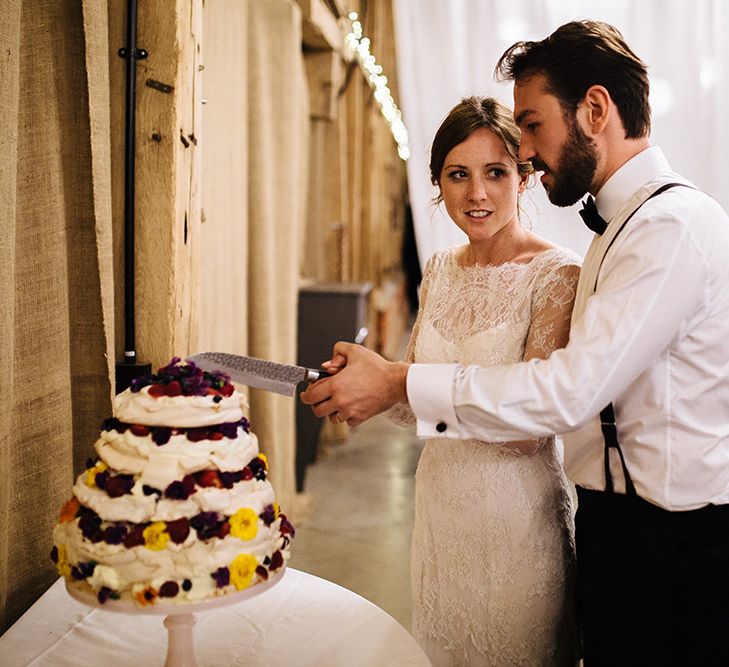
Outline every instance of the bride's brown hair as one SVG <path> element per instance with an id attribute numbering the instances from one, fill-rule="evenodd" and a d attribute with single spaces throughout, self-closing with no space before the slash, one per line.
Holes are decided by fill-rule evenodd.
<path id="1" fill-rule="evenodd" d="M 494 98 L 488 97 L 471 96 L 464 99 L 450 111 L 435 134 L 431 149 L 430 167 L 431 181 L 433 185 L 440 186 L 440 175 L 447 155 L 456 146 L 463 142 L 476 130 L 483 128 L 490 130 L 502 140 L 509 154 L 516 164 L 520 175 L 533 173 L 533 168 L 530 162 L 520 162 L 518 156 L 521 133 L 514 120 L 512 111 L 505 105 Z M 439 193 L 435 203 L 442 201 L 442 197 Z"/>

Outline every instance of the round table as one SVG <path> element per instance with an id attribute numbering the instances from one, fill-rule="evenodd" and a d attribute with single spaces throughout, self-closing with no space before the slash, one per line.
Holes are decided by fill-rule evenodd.
<path id="1" fill-rule="evenodd" d="M 428 667 L 430 663 L 410 634 L 386 612 L 353 592 L 315 576 L 289 568 L 278 584 L 261 595 L 231 605 L 196 613 L 194 633 L 195 650 L 200 667 L 259 665 L 263 667 Z M 88 607 L 71 599 L 60 579 L 0 638 L 0 661 L 5 667 L 25 665 L 63 667 L 83 664 L 107 667 L 164 664 L 167 639 L 162 617 L 111 613 Z"/>

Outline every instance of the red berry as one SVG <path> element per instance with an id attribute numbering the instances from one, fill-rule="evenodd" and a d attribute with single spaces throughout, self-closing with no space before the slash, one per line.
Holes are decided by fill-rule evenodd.
<path id="1" fill-rule="evenodd" d="M 146 425 L 138 424 L 132 424 L 129 430 L 136 436 L 143 437 L 149 435 L 150 429 Z"/>
<path id="2" fill-rule="evenodd" d="M 220 431 L 214 431 L 209 434 L 209 439 L 215 441 L 222 440 L 224 436 L 223 435 Z"/>
<path id="3" fill-rule="evenodd" d="M 117 475 L 113 476 L 109 476 L 106 481 L 105 488 L 106 493 L 112 498 L 120 497 L 126 494 L 131 493 L 131 489 L 134 485 L 134 481 L 132 477 L 128 475 Z"/>
<path id="4" fill-rule="evenodd" d="M 208 439 L 208 430 L 205 428 L 191 428 L 187 430 L 186 435 L 187 439 L 191 442 L 199 442 Z"/>
<path id="5" fill-rule="evenodd" d="M 165 389 L 165 395 L 172 397 L 181 395 L 182 391 L 180 383 L 176 380 L 171 380 L 167 385 Z"/>
<path id="6" fill-rule="evenodd" d="M 271 558 L 271 562 L 269 566 L 269 570 L 273 571 L 277 569 L 283 565 L 283 557 L 280 551 L 276 551 Z"/>
<path id="7" fill-rule="evenodd" d="M 123 538 L 123 543 L 126 548 L 131 548 L 137 546 L 143 545 L 145 542 L 143 532 L 146 526 L 142 524 L 135 527 Z"/>
<path id="8" fill-rule="evenodd" d="M 221 539 L 225 538 L 230 532 L 230 525 L 228 521 L 224 521 L 214 535 Z"/>
<path id="9" fill-rule="evenodd" d="M 253 473 L 250 467 L 247 466 L 243 468 L 242 474 L 242 480 L 247 481 L 252 479 L 253 477 Z"/>
<path id="10" fill-rule="evenodd" d="M 229 383 L 224 385 L 219 390 L 221 395 L 225 397 L 230 397 L 233 393 L 235 389 L 233 385 Z"/>
<path id="11" fill-rule="evenodd" d="M 180 519 L 166 522 L 166 529 L 173 542 L 180 544 L 185 541 L 190 531 L 189 522 L 185 517 Z"/>
<path id="12" fill-rule="evenodd" d="M 222 488 L 222 484 L 218 472 L 215 470 L 206 470 L 196 473 L 195 477 L 198 485 L 202 487 L 211 487 Z"/>
<path id="13" fill-rule="evenodd" d="M 153 384 L 149 387 L 148 394 L 154 398 L 158 398 L 165 395 L 165 386 L 160 384 Z"/>
<path id="14" fill-rule="evenodd" d="M 167 581 L 159 588 L 159 597 L 174 597 L 178 594 L 179 590 L 179 585 L 174 581 Z"/>
<path id="15" fill-rule="evenodd" d="M 192 495 L 195 491 L 195 477 L 191 474 L 187 474 L 189 475 L 184 476 L 182 480 L 183 485 L 188 494 L 188 495 Z"/>

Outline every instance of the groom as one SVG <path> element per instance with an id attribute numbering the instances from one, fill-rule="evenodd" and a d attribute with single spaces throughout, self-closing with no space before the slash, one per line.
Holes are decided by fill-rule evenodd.
<path id="1" fill-rule="evenodd" d="M 331 367 L 346 365 L 340 372 L 311 386 L 301 397 L 318 415 L 355 425 L 399 402 L 408 401 L 417 417 L 419 436 L 503 441 L 568 432 L 565 436 L 565 469 L 577 486 L 579 505 L 576 520 L 579 601 L 582 616 L 586 665 L 729 665 L 729 409 L 729 220 L 718 204 L 671 170 L 661 150 L 649 145 L 650 117 L 647 69 L 614 27 L 591 20 L 566 23 L 543 41 L 515 43 L 496 65 L 500 78 L 514 81 L 515 117 L 522 131 L 520 159 L 532 161 L 553 204 L 568 206 L 592 192 L 581 215 L 596 234 L 586 256 L 578 288 L 569 343 L 546 360 L 492 368 L 392 363 L 359 346 L 338 342 Z"/>

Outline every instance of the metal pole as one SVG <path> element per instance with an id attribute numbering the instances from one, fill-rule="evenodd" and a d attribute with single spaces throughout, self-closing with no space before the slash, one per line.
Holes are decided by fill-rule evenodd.
<path id="1" fill-rule="evenodd" d="M 124 357 L 123 363 L 117 365 L 117 392 L 127 388 L 134 377 L 148 373 L 150 369 L 149 364 L 137 364 L 135 338 L 135 283 L 134 279 L 135 263 L 134 231 L 135 215 L 135 167 L 136 133 L 135 120 L 136 98 L 136 61 L 147 57 L 147 51 L 137 48 L 137 0 L 127 0 L 127 21 L 126 46 L 118 50 L 119 57 L 126 59 L 125 163 L 124 206 L 124 310 L 125 324 Z"/>

